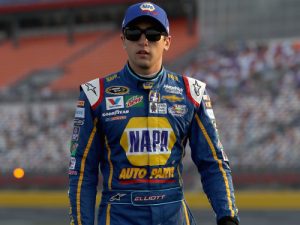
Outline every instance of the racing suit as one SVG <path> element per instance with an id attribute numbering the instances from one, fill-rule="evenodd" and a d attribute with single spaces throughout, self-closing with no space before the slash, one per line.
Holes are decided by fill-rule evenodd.
<path id="1" fill-rule="evenodd" d="M 205 83 L 192 78 L 173 73 L 163 68 L 156 77 L 150 80 L 142 79 L 133 72 L 127 64 L 123 69 L 117 73 L 109 75 L 103 78 L 98 78 L 81 85 L 81 90 L 75 114 L 71 146 L 71 155 L 69 169 L 69 189 L 71 224 L 94 225 L 95 206 L 99 171 L 100 166 L 103 182 L 102 197 L 98 214 L 98 225 L 194 225 L 195 221 L 192 216 L 182 193 L 182 160 L 185 154 L 185 147 L 188 140 L 191 148 L 191 156 L 199 171 L 204 190 L 216 214 L 217 221 L 226 217 L 238 220 L 230 169 L 221 143 L 219 139 L 210 99 L 205 89 Z"/>

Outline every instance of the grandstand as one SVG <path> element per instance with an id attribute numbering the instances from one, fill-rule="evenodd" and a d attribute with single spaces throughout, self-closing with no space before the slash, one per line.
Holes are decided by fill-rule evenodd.
<path id="1" fill-rule="evenodd" d="M 121 14 L 126 6 L 134 1 L 62 1 L 0 1 L 0 164 L 0 186 L 5 187 L 64 187 L 66 183 L 66 176 L 69 154 L 69 140 L 71 136 L 74 107 L 80 83 L 119 70 L 127 60 L 121 47 L 120 32 Z M 222 12 L 214 21 L 208 15 L 221 11 L 211 3 L 198 10 L 202 12 L 197 21 L 195 17 L 196 1 L 179 1 L 180 7 L 172 1 L 157 1 L 170 10 L 172 46 L 165 59 L 166 67 L 199 79 L 207 83 L 214 107 L 222 142 L 229 157 L 234 173 L 235 184 L 238 188 L 255 187 L 300 187 L 300 150 L 299 108 L 300 98 L 300 44 L 299 33 L 292 33 L 286 29 L 285 37 L 278 36 L 271 30 L 260 36 L 258 31 L 254 29 L 246 32 L 247 38 L 243 29 L 222 31 L 233 18 L 222 19 Z M 187 189 L 194 190 L 199 189 L 198 175 L 190 159 L 186 157 L 185 167 L 186 173 L 185 177 Z M 26 173 L 22 183 L 12 177 L 12 170 L 17 167 L 22 167 Z M 232 5 L 224 3 L 223 7 L 230 11 Z M 295 8 L 299 7 L 299 3 L 293 2 Z M 279 9 L 273 1 L 273 9 Z M 71 20 L 64 20 L 71 15 Z M 209 34 L 219 38 L 213 39 Z M 251 21 L 249 13 L 247 19 Z M 235 18 L 242 16 L 238 14 Z"/>

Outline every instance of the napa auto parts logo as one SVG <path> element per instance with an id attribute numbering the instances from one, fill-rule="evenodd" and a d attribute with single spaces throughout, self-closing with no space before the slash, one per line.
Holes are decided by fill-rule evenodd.
<path id="1" fill-rule="evenodd" d="M 174 132 L 167 118 L 159 117 L 138 117 L 130 119 L 121 137 L 120 144 L 126 153 L 126 155 L 130 163 L 135 166 L 156 166 L 165 165 L 171 154 L 171 151 L 176 141 L 176 137 Z"/>
<path id="2" fill-rule="evenodd" d="M 153 12 L 155 9 L 154 5 L 150 3 L 145 3 L 140 6 L 140 7 L 142 11 L 148 11 Z"/>

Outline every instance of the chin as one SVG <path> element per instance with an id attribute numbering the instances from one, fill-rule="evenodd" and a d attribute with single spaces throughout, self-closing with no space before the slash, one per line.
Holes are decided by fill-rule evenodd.
<path id="1" fill-rule="evenodd" d="M 140 68 L 145 70 L 150 68 L 150 63 L 148 62 L 142 62 L 137 64 Z"/>

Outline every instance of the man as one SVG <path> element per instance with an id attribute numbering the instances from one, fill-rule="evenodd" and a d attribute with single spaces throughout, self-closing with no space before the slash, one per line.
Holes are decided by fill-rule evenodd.
<path id="1" fill-rule="evenodd" d="M 103 78 L 98 78 L 81 85 L 81 90 L 75 114 L 69 173 L 70 177 L 69 195 L 71 204 L 71 224 L 87 225 L 94 224 L 94 216 L 99 166 L 103 179 L 102 197 L 98 215 L 98 225 L 193 225 L 195 222 L 184 199 L 182 191 L 182 160 L 185 153 L 185 145 L 189 139 L 192 157 L 200 173 L 204 189 L 216 214 L 217 224 L 222 225 L 231 225 L 238 224 L 238 219 L 230 170 L 227 159 L 219 140 L 214 116 L 211 106 L 210 99 L 205 90 L 205 83 L 167 70 L 162 65 L 163 53 L 169 49 L 171 41 L 169 33 L 169 23 L 165 11 L 155 4 L 145 2 L 136 4 L 128 8 L 123 21 L 121 39 L 125 50 L 128 56 L 128 62 L 121 71 L 114 73 Z"/>

